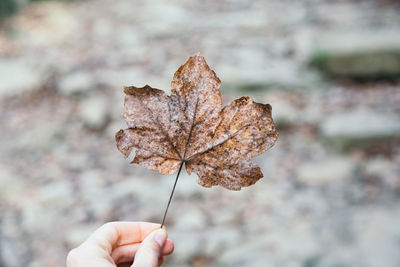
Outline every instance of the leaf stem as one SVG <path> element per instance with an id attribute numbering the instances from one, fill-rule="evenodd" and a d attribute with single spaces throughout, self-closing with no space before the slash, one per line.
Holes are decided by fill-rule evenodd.
<path id="1" fill-rule="evenodd" d="M 184 163 L 184 161 L 182 161 L 178 172 L 175 180 L 171 194 L 169 198 L 169 200 L 163 217 L 161 225 L 160 229 L 161 228 L 165 225 L 164 224 L 168 210 L 169 207 L 175 190 L 178 179 Z"/>

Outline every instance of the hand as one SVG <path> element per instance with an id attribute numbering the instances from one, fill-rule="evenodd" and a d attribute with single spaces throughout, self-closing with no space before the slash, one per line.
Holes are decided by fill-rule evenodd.
<path id="1" fill-rule="evenodd" d="M 143 222 L 112 222 L 104 225 L 98 229 L 82 244 L 78 247 L 70 251 L 67 258 L 67 267 L 86 267 L 90 266 L 103 267 L 128 266 L 135 267 L 156 267 L 161 265 L 163 261 L 163 256 L 171 254 L 174 249 L 174 245 L 172 241 L 167 239 L 167 233 L 165 228 L 161 229 L 159 224 Z"/>

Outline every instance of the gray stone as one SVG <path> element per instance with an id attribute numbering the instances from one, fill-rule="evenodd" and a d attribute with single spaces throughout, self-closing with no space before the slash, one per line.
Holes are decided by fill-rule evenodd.
<path id="1" fill-rule="evenodd" d="M 68 156 L 64 156 L 66 151 L 59 152 L 64 154 L 60 156 L 66 158 L 64 159 L 67 163 L 68 168 L 75 171 L 85 170 L 87 167 L 89 163 L 90 159 L 90 155 L 83 153 L 69 153 Z"/>
<path id="2" fill-rule="evenodd" d="M 143 205 L 147 204 L 154 205 L 153 203 L 162 203 L 163 206 L 168 199 L 169 195 L 169 190 L 162 186 L 156 181 L 152 180 L 147 177 L 130 177 L 119 182 L 115 183 L 108 189 L 110 193 L 113 201 L 117 201 L 123 199 L 127 197 L 135 197 L 138 204 Z M 172 186 L 167 188 L 173 187 Z"/>
<path id="3" fill-rule="evenodd" d="M 400 220 L 400 209 L 396 206 L 389 210 L 380 208 L 376 208 L 375 210 L 367 209 L 362 210 L 354 215 L 352 225 L 357 232 L 359 240 L 358 239 L 357 255 L 360 255 L 359 264 L 362 266 L 374 267 L 375 266 L 398 266 L 400 262 L 400 255 L 398 252 L 400 248 L 399 240 L 400 238 L 400 229 L 397 224 Z"/>
<path id="4" fill-rule="evenodd" d="M 216 256 L 227 249 L 233 248 L 242 241 L 242 237 L 238 230 L 234 228 L 224 227 L 213 227 L 206 232 L 206 239 L 205 254 L 212 256 Z"/>
<path id="5" fill-rule="evenodd" d="M 94 202 L 103 197 L 101 196 L 105 194 L 106 185 L 106 181 L 103 176 L 100 170 L 87 170 L 80 175 L 80 186 L 82 194 L 83 199 L 90 202 Z"/>
<path id="6" fill-rule="evenodd" d="M 121 96 L 123 95 L 123 86 L 129 86 L 133 85 L 139 86 L 143 86 L 151 81 L 151 85 L 155 87 L 159 84 L 163 84 L 156 82 L 161 78 L 159 77 L 155 77 L 148 74 L 144 72 L 143 68 L 135 66 L 124 66 L 117 68 L 109 68 L 96 70 L 96 80 L 98 84 L 116 87 Z M 119 60 L 125 60 L 131 56 L 131 55 L 122 54 L 124 55 L 120 55 L 121 59 Z M 164 80 L 161 79 L 165 83 L 164 84 L 168 84 L 170 77 L 166 77 L 166 75 L 163 75 Z M 163 87 L 158 87 L 159 88 Z"/>
<path id="7" fill-rule="evenodd" d="M 193 174 L 189 176 L 186 172 L 182 172 L 179 179 L 178 184 L 176 188 L 176 193 L 174 193 L 178 196 L 181 196 L 186 199 L 193 198 L 199 198 L 204 194 L 205 194 L 207 189 L 201 186 L 197 183 L 197 179 L 198 179 L 197 175 L 193 173 Z"/>
<path id="8" fill-rule="evenodd" d="M 315 51 L 312 57 L 311 62 L 327 74 L 334 77 L 350 77 L 367 79 L 372 78 L 394 78 L 400 76 L 400 31 L 390 30 L 388 31 L 360 32 L 333 33 L 323 34 L 317 38 Z"/>
<path id="9" fill-rule="evenodd" d="M 0 62 L 0 98 L 5 97 L 16 95 L 28 90 L 32 90 L 38 88 L 41 83 L 41 74 L 33 67 L 29 65 L 29 63 L 23 60 L 1 59 Z"/>
<path id="10" fill-rule="evenodd" d="M 54 222 L 53 217 L 58 213 L 53 210 L 52 216 L 39 216 L 42 215 L 48 214 L 49 211 L 47 207 L 41 203 L 34 201 L 26 201 L 22 209 L 22 217 L 21 219 L 22 223 L 22 227 L 31 233 L 44 231 L 42 229 L 50 229 L 54 226 Z"/>
<path id="11" fill-rule="evenodd" d="M 386 186 L 390 189 L 396 192 L 400 192 L 399 165 L 386 158 L 382 157 L 376 157 L 363 162 L 363 169 L 362 167 L 363 174 L 363 178 L 369 181 L 376 181 L 376 179 L 379 179 L 379 183 Z"/>
<path id="12" fill-rule="evenodd" d="M 94 82 L 92 78 L 88 73 L 82 72 L 75 72 L 77 73 L 70 74 L 62 78 L 59 83 L 58 88 L 64 95 L 66 95 L 87 94 L 94 86 Z"/>
<path id="13" fill-rule="evenodd" d="M 314 256 L 320 254 L 322 249 L 318 243 L 318 239 L 313 232 L 314 230 L 310 220 L 302 217 L 294 217 L 290 223 L 276 226 L 273 232 L 267 232 L 262 235 L 263 243 L 264 251 L 269 253 L 270 258 L 274 257 L 278 262 L 284 263 L 301 262 Z"/>
<path id="14" fill-rule="evenodd" d="M 116 207 L 112 205 L 114 205 L 117 192 L 112 191 L 107 187 L 105 178 L 101 171 L 97 170 L 89 170 L 82 173 L 79 178 L 81 191 L 80 194 L 83 201 L 87 206 L 91 213 L 93 213 L 95 217 L 103 220 L 107 218 L 107 215 Z"/>
<path id="15" fill-rule="evenodd" d="M 268 262 L 267 256 L 268 252 L 266 251 L 265 242 L 261 237 L 250 242 L 240 243 L 235 246 L 225 250 L 218 258 L 218 266 L 256 266 L 251 263 Z"/>
<path id="16" fill-rule="evenodd" d="M 105 126 L 110 116 L 110 111 L 107 102 L 104 98 L 100 97 L 91 97 L 81 103 L 80 110 L 80 115 L 81 119 L 85 125 L 91 128 L 99 129 Z"/>
<path id="17" fill-rule="evenodd" d="M 179 214 L 179 219 L 176 224 L 175 227 L 183 231 L 187 231 L 198 230 L 204 228 L 206 225 L 206 218 L 204 214 L 199 210 L 194 208 L 187 210 L 180 215 Z"/>
<path id="18" fill-rule="evenodd" d="M 18 267 L 22 264 L 26 266 L 29 265 L 29 258 L 32 251 L 31 244 L 31 239 L 29 234 L 28 236 L 26 231 L 21 225 L 21 217 L 16 213 L 9 210 L 3 211 L 2 209 L 1 216 L 0 241 L 0 262 L 1 266 L 14 267 Z"/>
<path id="19" fill-rule="evenodd" d="M 119 28 L 113 30 L 116 31 L 115 43 L 120 45 L 121 47 L 125 46 L 126 47 L 130 47 L 131 49 L 137 45 L 141 43 L 141 37 L 138 33 L 136 29 L 132 27 L 127 26 L 125 27 Z"/>
<path id="20" fill-rule="evenodd" d="M 20 202 L 20 196 L 23 195 L 24 186 L 24 182 L 16 175 L 12 172 L 5 166 L 4 165 L 0 165 L 0 200 L 7 202 L 12 202 L 16 203 Z"/>
<path id="21" fill-rule="evenodd" d="M 393 162 L 385 158 L 381 157 L 376 157 L 378 158 L 373 158 L 365 162 L 364 167 L 364 171 L 367 176 L 374 176 L 379 177 L 383 176 L 389 172 L 393 170 L 394 166 Z"/>
<path id="22" fill-rule="evenodd" d="M 379 113 L 364 109 L 357 109 L 330 115 L 321 123 L 321 133 L 327 140 L 344 149 L 354 146 L 362 145 L 368 145 L 372 143 L 390 139 L 391 138 L 400 138 L 400 115 L 389 113 Z"/>
<path id="23" fill-rule="evenodd" d="M 201 255 L 204 251 L 204 247 L 201 241 L 201 237 L 194 232 L 184 232 L 174 227 L 173 229 L 168 229 L 168 235 L 170 239 L 174 241 L 175 245 L 174 253 L 170 256 L 173 263 L 181 264 L 185 263 L 185 264 L 189 263 L 192 258 L 197 255 Z"/>
<path id="24" fill-rule="evenodd" d="M 80 224 L 81 225 L 77 225 L 70 229 L 66 231 L 65 238 L 66 244 L 67 242 L 68 247 L 73 248 L 78 246 L 84 242 L 99 226 L 98 224 L 94 225 Z"/>
<path id="25" fill-rule="evenodd" d="M 34 23 L 30 19 L 22 20 L 17 20 L 15 24 L 15 34 L 19 42 L 23 44 L 25 48 L 35 47 L 50 48 L 45 52 L 52 53 L 54 46 L 65 44 L 67 39 L 69 44 L 76 42 L 76 40 L 83 40 L 80 33 L 81 25 L 78 16 L 74 15 L 73 12 L 68 12 L 68 7 L 67 3 L 62 3 L 50 2 L 40 6 L 41 12 L 40 23 Z M 65 57 L 75 58 L 69 53 L 65 53 L 66 49 L 61 49 Z M 33 50 L 32 51 L 33 53 L 41 55 L 46 54 Z"/>
<path id="26" fill-rule="evenodd" d="M 272 113 L 274 121 L 278 128 L 282 128 L 295 124 L 299 119 L 300 112 L 288 102 L 286 101 L 274 101 L 276 102 L 270 104 L 274 107 L 273 108 Z"/>
<path id="27" fill-rule="evenodd" d="M 23 132 L 18 141 L 18 145 L 25 148 L 30 150 L 41 151 L 41 152 L 46 151 L 53 149 L 55 145 L 59 143 L 62 139 L 64 134 L 62 121 L 47 121 L 49 122 L 44 122 L 39 125 L 35 125 L 35 127 L 30 128 L 29 132 Z"/>
<path id="28" fill-rule="evenodd" d="M 63 203 L 63 205 L 71 205 L 73 201 L 72 194 L 73 196 L 72 186 L 71 186 L 69 181 L 67 180 L 59 180 L 61 181 L 56 181 L 40 187 L 37 192 L 37 198 L 36 200 L 41 203 L 54 203 L 55 201 L 59 201 Z"/>
<path id="29" fill-rule="evenodd" d="M 139 19 L 144 22 L 142 26 L 143 34 L 153 37 L 158 35 L 163 36 L 170 34 L 175 34 L 180 29 L 175 25 L 178 25 L 189 18 L 189 14 L 179 5 L 175 5 L 172 3 L 164 4 L 166 3 L 158 3 L 156 4 L 149 2 L 147 6 L 140 11 L 138 15 Z M 153 19 L 155 17 L 159 18 L 157 20 Z"/>
<path id="30" fill-rule="evenodd" d="M 107 126 L 106 133 L 107 137 L 111 140 L 115 138 L 116 133 L 121 129 L 123 129 L 127 128 L 125 121 L 123 121 L 121 114 L 123 114 L 123 112 L 122 110 L 118 119 L 114 120 Z"/>
<path id="31" fill-rule="evenodd" d="M 272 87 L 287 88 L 291 88 L 301 86 L 309 82 L 304 75 L 301 75 L 297 66 L 290 61 L 271 61 L 270 59 L 268 64 L 259 64 L 258 66 L 250 63 L 242 62 L 238 59 L 230 64 L 224 63 L 215 67 L 219 74 L 220 78 L 224 83 L 224 88 L 233 89 L 238 89 L 246 91 L 253 90 L 261 90 Z M 250 58 L 246 61 L 251 62 L 252 58 Z"/>
<path id="32" fill-rule="evenodd" d="M 350 159 L 343 157 L 331 157 L 323 160 L 305 163 L 298 168 L 297 173 L 297 177 L 298 181 L 308 185 L 315 186 L 322 185 L 339 182 L 351 178 L 355 169 L 355 165 L 351 161 Z"/>
<path id="33" fill-rule="evenodd" d="M 233 210 L 229 212 L 224 212 L 218 213 L 213 216 L 212 217 L 212 222 L 217 225 L 233 225 L 238 223 L 239 220 L 240 222 L 240 215 L 238 211 Z"/>

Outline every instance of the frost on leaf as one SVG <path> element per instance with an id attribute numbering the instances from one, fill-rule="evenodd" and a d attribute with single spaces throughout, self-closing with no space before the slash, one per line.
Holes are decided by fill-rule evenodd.
<path id="1" fill-rule="evenodd" d="M 219 89 L 221 82 L 214 71 L 210 69 L 202 55 L 198 54 L 189 58 L 187 62 L 175 72 L 171 86 L 171 95 L 166 95 L 164 91 L 153 88 L 147 85 L 141 88 L 131 86 L 124 88 L 125 95 L 125 109 L 124 118 L 129 128 L 116 132 L 117 147 L 126 157 L 130 155 L 132 149 L 136 147 L 136 155 L 132 162 L 153 170 L 157 170 L 162 174 L 172 174 L 178 171 L 180 165 L 184 163 L 188 173 L 195 172 L 199 177 L 198 183 L 205 187 L 220 185 L 231 190 L 239 190 L 243 187 L 251 185 L 264 176 L 259 167 L 251 162 L 251 158 L 261 154 L 274 145 L 279 135 L 276 129 L 271 116 L 271 106 L 267 104 L 256 103 L 249 97 L 242 97 L 235 100 L 229 105 L 222 107 L 221 94 Z"/>

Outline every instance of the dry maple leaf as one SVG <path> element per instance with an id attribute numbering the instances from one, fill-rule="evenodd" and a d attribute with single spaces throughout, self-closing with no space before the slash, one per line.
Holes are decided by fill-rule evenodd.
<path id="1" fill-rule="evenodd" d="M 116 133 L 117 148 L 127 157 L 135 147 L 136 154 L 132 163 L 136 163 L 150 169 L 158 171 L 162 174 L 172 174 L 180 170 L 185 162 L 187 173 L 196 172 L 199 177 L 198 183 L 205 187 L 220 185 L 231 190 L 239 190 L 243 187 L 251 185 L 264 176 L 259 167 L 251 162 L 251 158 L 263 153 L 275 143 L 279 135 L 276 129 L 271 116 L 271 105 L 254 102 L 250 97 L 241 97 L 223 108 L 219 89 L 221 82 L 214 72 L 210 69 L 202 55 L 198 54 L 189 58 L 187 62 L 177 70 L 172 81 L 171 96 L 166 95 L 164 91 L 153 88 L 147 85 L 141 88 L 135 87 L 125 87 L 125 111 L 124 117 L 129 128 Z"/>

